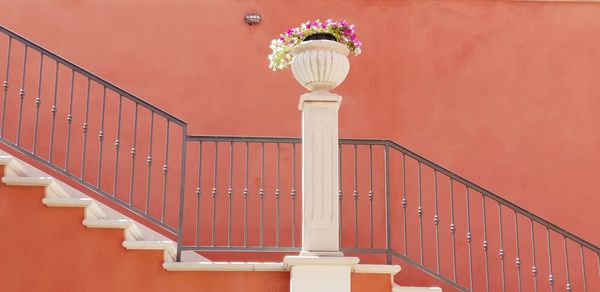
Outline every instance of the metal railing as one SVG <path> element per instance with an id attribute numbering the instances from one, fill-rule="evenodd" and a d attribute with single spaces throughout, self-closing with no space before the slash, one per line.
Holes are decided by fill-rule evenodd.
<path id="1" fill-rule="evenodd" d="M 567 291 L 600 291 L 600 248 L 440 166 L 389 140 L 366 140 L 344 139 L 340 141 L 340 204 L 342 250 L 351 253 L 384 253 L 387 263 L 394 263 L 397 259 L 413 265 L 460 291 L 553 291 L 557 289 Z"/>
<path id="2" fill-rule="evenodd" d="M 1 26 L 0 31 L 7 37 L 0 41 L 0 68 L 5 68 L 0 126 L 0 141 L 54 175 L 67 178 L 67 182 L 95 193 L 123 208 L 128 214 L 153 224 L 178 242 L 178 258 L 183 250 L 210 251 L 260 251 L 293 252 L 300 250 L 301 167 L 299 138 L 188 136 L 186 123 L 51 52 Z M 363 262 L 409 263 L 460 291 L 553 291 L 557 289 L 569 291 L 600 291 L 600 249 L 592 244 L 389 140 L 340 139 L 339 169 L 340 235 L 341 249 L 347 254 L 361 254 Z"/>
<path id="3" fill-rule="evenodd" d="M 2 115 L 0 123 L 0 141 L 59 174 L 77 183 L 162 228 L 173 237 L 177 236 L 179 228 L 178 213 L 179 205 L 171 206 L 167 202 L 178 202 L 184 185 L 183 176 L 179 175 L 184 170 L 186 123 L 126 91 L 1 26 L 0 31 L 5 36 L 0 43 L 2 49 L 1 66 L 5 71 L 2 94 Z"/>

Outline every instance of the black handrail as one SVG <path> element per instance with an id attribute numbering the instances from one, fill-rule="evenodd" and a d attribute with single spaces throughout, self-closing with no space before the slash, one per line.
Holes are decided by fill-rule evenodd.
<path id="1" fill-rule="evenodd" d="M 547 227 L 556 232 L 569 238 L 578 243 L 579 243 L 595 252 L 600 253 L 600 248 L 585 240 L 580 237 L 569 232 L 523 208 L 476 184 L 471 182 L 464 178 L 429 160 L 402 146 L 391 140 L 376 140 L 379 141 L 384 141 L 391 147 L 436 170 L 476 191 L 481 193 L 499 203 Z M 354 139 L 346 139 L 345 140 L 351 141 Z"/>

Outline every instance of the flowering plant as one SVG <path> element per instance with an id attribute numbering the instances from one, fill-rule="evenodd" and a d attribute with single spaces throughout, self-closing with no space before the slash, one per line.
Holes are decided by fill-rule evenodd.
<path id="1" fill-rule="evenodd" d="M 300 27 L 290 29 L 285 33 L 281 34 L 279 38 L 272 40 L 270 47 L 273 51 L 269 57 L 270 63 L 269 67 L 274 71 L 284 69 L 288 67 L 292 60 L 291 50 L 295 46 L 301 43 L 308 36 L 319 33 L 328 33 L 334 36 L 338 42 L 343 44 L 352 52 L 356 55 L 361 54 L 361 43 L 356 36 L 353 24 L 349 24 L 345 21 L 338 21 L 327 19 L 324 23 L 319 20 L 302 23 Z"/>

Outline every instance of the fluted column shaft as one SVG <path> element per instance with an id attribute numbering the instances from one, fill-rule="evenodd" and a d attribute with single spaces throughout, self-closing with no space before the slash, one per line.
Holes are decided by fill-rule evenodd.
<path id="1" fill-rule="evenodd" d="M 338 167 L 338 112 L 341 101 L 341 96 L 325 91 L 317 91 L 302 95 L 300 99 L 299 108 L 302 112 L 302 187 L 303 192 L 302 211 L 302 255 L 343 256 L 339 249 L 339 202 L 337 197 L 339 176 Z"/>

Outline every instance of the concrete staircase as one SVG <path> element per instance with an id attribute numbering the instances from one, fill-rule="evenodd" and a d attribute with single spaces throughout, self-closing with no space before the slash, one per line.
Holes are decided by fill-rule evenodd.
<path id="1" fill-rule="evenodd" d="M 164 273 L 197 272 L 259 272 L 276 272 L 288 274 L 285 265 L 280 262 L 214 262 L 192 251 L 183 252 L 181 262 L 176 262 L 177 247 L 175 242 L 104 205 L 86 196 L 82 193 L 50 177 L 33 167 L 6 154 L 0 154 L 0 165 L 3 169 L 2 183 L 6 186 L 30 189 L 42 188 L 44 192 L 41 203 L 47 207 L 54 208 L 83 209 L 83 219 L 81 223 L 88 229 L 122 230 L 123 238 L 121 245 L 128 251 L 158 251 L 162 253 L 162 266 Z M 393 283 L 393 276 L 400 271 L 400 266 L 356 264 L 353 269 L 353 291 L 390 291 L 409 292 L 442 291 L 438 288 L 402 287 Z M 373 281 L 387 283 L 385 290 L 377 289 L 371 284 L 365 284 Z M 373 289 L 361 290 L 361 286 L 374 288 Z"/>

